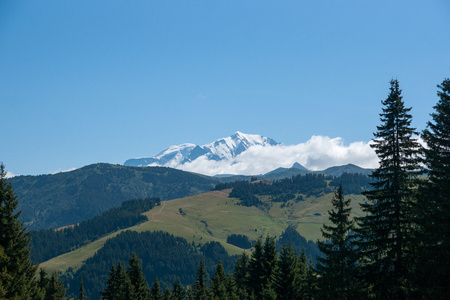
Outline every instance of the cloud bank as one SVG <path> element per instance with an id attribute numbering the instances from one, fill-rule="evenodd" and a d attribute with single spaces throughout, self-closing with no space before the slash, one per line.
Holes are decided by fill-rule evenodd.
<path id="1" fill-rule="evenodd" d="M 360 142 L 356 142 L 345 145 L 342 138 L 330 138 L 326 136 L 313 136 L 307 142 L 295 145 L 259 146 L 255 146 L 250 148 L 238 156 L 232 159 L 220 161 L 212 161 L 208 160 L 204 157 L 200 157 L 192 162 L 186 163 L 178 167 L 179 169 L 207 175 L 228 174 L 256 175 L 266 173 L 280 167 L 290 168 L 296 161 L 310 170 L 323 170 L 329 167 L 343 165 L 351 163 L 364 168 L 374 168 L 378 167 L 378 159 L 374 151 L 370 146 L 370 143 Z"/>

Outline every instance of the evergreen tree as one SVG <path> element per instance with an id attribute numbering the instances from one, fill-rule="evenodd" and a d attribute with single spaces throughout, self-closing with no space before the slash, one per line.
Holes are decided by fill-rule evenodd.
<path id="1" fill-rule="evenodd" d="M 235 266 L 234 275 L 234 279 L 236 287 L 237 293 L 240 299 L 246 299 L 248 296 L 250 291 L 248 281 L 249 283 L 249 259 L 248 255 L 244 252 L 237 260 Z"/>
<path id="2" fill-rule="evenodd" d="M 318 241 L 318 246 L 325 257 L 318 257 L 317 272 L 320 278 L 319 283 L 320 292 L 323 299 L 349 299 L 356 296 L 360 289 L 357 280 L 357 259 L 353 247 L 353 237 L 350 233 L 354 228 L 354 222 L 350 216 L 351 212 L 350 199 L 345 200 L 342 186 L 339 186 L 332 200 L 333 209 L 328 212 L 330 222 L 334 225 L 323 225 L 322 234 L 324 241 Z"/>
<path id="3" fill-rule="evenodd" d="M 220 260 L 216 267 L 216 271 L 214 275 L 212 276 L 210 284 L 211 293 L 213 298 L 222 299 L 227 299 L 227 277 L 225 273 L 223 265 L 221 261 Z"/>
<path id="4" fill-rule="evenodd" d="M 183 300 L 185 299 L 187 295 L 186 292 L 181 284 L 180 280 L 178 277 L 177 279 L 174 283 L 174 285 L 172 291 L 172 299 L 175 300 Z"/>
<path id="5" fill-rule="evenodd" d="M 7 299 L 42 299 L 43 295 L 39 291 L 38 285 L 35 279 L 37 268 L 30 259 L 29 234 L 23 224 L 19 219 L 21 211 L 16 212 L 18 201 L 11 184 L 6 180 L 6 172 L 3 164 L 0 164 L 0 259 L 1 263 L 0 268 L 0 292 L 1 296 Z"/>
<path id="6" fill-rule="evenodd" d="M 131 282 L 124 268 L 120 262 L 119 262 L 117 267 L 113 266 L 111 267 L 109 276 L 107 280 L 107 286 L 104 292 L 101 292 L 101 299 L 108 300 L 131 300 L 133 295 L 132 287 Z"/>
<path id="7" fill-rule="evenodd" d="M 358 220 L 360 240 L 358 244 L 360 248 L 363 275 L 365 280 L 372 285 L 376 296 L 388 299 L 402 299 L 408 296 L 412 275 L 408 267 L 412 262 L 411 252 L 414 246 L 414 242 L 412 238 L 412 221 L 414 204 L 413 189 L 417 182 L 413 179 L 417 178 L 419 161 L 418 154 L 420 146 L 413 136 L 417 132 L 411 126 L 412 117 L 409 113 L 412 108 L 405 108 L 397 80 L 392 80 L 388 98 L 381 102 L 384 106 L 380 115 L 382 124 L 377 127 L 372 146 L 380 160 L 380 166 L 370 175 L 375 181 L 370 185 L 374 188 L 363 193 L 367 198 L 369 202 L 362 205 L 362 210 L 368 214 Z"/>
<path id="8" fill-rule="evenodd" d="M 166 300 L 170 300 L 172 296 L 169 287 L 166 287 L 163 295 L 163 299 Z"/>
<path id="9" fill-rule="evenodd" d="M 267 236 L 264 245 L 264 250 L 263 248 L 264 253 L 263 266 L 263 285 L 268 288 L 270 286 L 271 286 L 274 280 L 277 263 L 277 252 L 275 238 Z"/>
<path id="10" fill-rule="evenodd" d="M 54 272 L 48 282 L 47 288 L 45 294 L 45 300 L 60 300 L 65 299 L 65 295 L 66 291 L 62 283 L 58 281 L 58 277 L 56 272 Z"/>
<path id="11" fill-rule="evenodd" d="M 80 293 L 78 298 L 76 299 L 81 300 L 87 300 L 87 297 L 83 294 L 85 293 L 84 288 L 84 284 L 82 279 L 80 282 L 80 287 L 79 289 Z"/>
<path id="12" fill-rule="evenodd" d="M 156 276 L 154 283 L 151 288 L 150 293 L 150 299 L 155 300 L 162 300 L 163 298 L 163 296 L 161 292 L 161 286 L 160 286 L 158 278 Z"/>
<path id="13" fill-rule="evenodd" d="M 201 258 L 200 263 L 197 272 L 196 281 L 194 285 L 193 296 L 194 294 L 194 299 L 199 300 L 207 299 L 208 295 L 207 282 L 206 284 L 207 279 L 207 275 L 205 267 L 202 259 Z"/>
<path id="14" fill-rule="evenodd" d="M 250 258 L 249 267 L 248 286 L 251 293 L 255 298 L 259 299 L 261 298 L 261 294 L 264 288 L 264 278 L 265 273 L 264 268 L 264 252 L 262 243 L 261 239 L 258 239 L 254 247 L 255 248 Z"/>
<path id="15" fill-rule="evenodd" d="M 287 300 L 299 298 L 297 294 L 296 296 L 297 286 L 300 284 L 299 281 L 298 255 L 296 251 L 294 251 L 291 245 L 283 245 L 277 265 L 278 265 L 275 278 L 275 290 L 277 295 L 277 299 L 282 300 Z"/>
<path id="16" fill-rule="evenodd" d="M 131 257 L 129 261 L 129 267 L 127 271 L 131 284 L 133 288 L 133 300 L 147 300 L 149 296 L 149 289 L 147 283 L 143 274 L 141 266 L 137 255 L 133 252 Z"/>
<path id="17" fill-rule="evenodd" d="M 418 236 L 421 242 L 421 246 L 416 271 L 418 275 L 418 285 L 423 298 L 446 299 L 450 293 L 450 79 L 445 79 L 439 87 L 438 93 L 439 101 L 434 107 L 435 112 L 431 114 L 433 121 L 427 122 L 427 127 L 422 136 L 428 147 L 424 149 L 424 161 L 428 178 L 424 183 L 419 196 L 419 208 L 417 213 L 419 226 Z"/>

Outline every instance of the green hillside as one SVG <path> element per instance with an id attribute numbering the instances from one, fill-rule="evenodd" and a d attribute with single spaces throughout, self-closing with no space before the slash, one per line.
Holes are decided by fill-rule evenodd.
<path id="1" fill-rule="evenodd" d="M 328 216 L 327 212 L 331 207 L 332 192 L 319 197 L 313 196 L 307 197 L 302 201 L 289 201 L 285 203 L 273 202 L 267 197 L 260 198 L 269 208 L 262 209 L 254 206 L 250 207 L 239 205 L 240 200 L 228 197 L 230 190 L 222 190 L 166 201 L 145 213 L 148 218 L 148 221 L 127 229 L 139 232 L 147 232 L 164 231 L 186 240 L 197 245 L 216 241 L 222 244 L 230 255 L 240 254 L 245 250 L 227 243 L 227 237 L 232 234 L 239 234 L 246 235 L 252 241 L 268 235 L 278 237 L 290 225 L 296 227 L 298 232 L 307 239 L 314 241 L 321 238 L 320 229 L 323 223 L 328 223 Z M 40 265 L 51 271 L 64 271 L 70 267 L 76 269 L 82 266 L 84 262 L 102 248 L 107 240 L 116 236 L 120 232 L 116 232 L 69 253 L 59 256 Z M 358 204 L 364 200 L 362 195 L 348 195 L 352 200 L 353 214 L 359 216 L 363 215 Z"/>
<path id="2" fill-rule="evenodd" d="M 21 219 L 31 229 L 55 228 L 76 223 L 93 217 L 111 208 L 120 206 L 122 202 L 128 199 L 158 197 L 162 200 L 174 199 L 209 191 L 219 180 L 215 178 L 164 167 L 129 167 L 107 164 L 94 164 L 69 172 L 64 172 L 51 175 L 29 176 L 18 176 L 10 179 L 19 200 L 19 207 L 22 211 Z"/>

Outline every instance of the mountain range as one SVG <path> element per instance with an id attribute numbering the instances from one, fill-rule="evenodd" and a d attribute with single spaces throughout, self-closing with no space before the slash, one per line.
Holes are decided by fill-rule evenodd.
<path id="1" fill-rule="evenodd" d="M 184 165 L 192 162 L 200 158 L 210 161 L 228 161 L 242 154 L 252 147 L 258 146 L 263 147 L 281 145 L 279 143 L 270 138 L 254 134 L 246 134 L 238 131 L 228 137 L 219 139 L 211 143 L 207 144 L 201 146 L 189 143 L 171 146 L 157 154 L 151 157 L 145 158 L 137 158 L 129 159 L 123 164 L 126 166 L 161 166 L 175 168 L 179 168 Z"/>

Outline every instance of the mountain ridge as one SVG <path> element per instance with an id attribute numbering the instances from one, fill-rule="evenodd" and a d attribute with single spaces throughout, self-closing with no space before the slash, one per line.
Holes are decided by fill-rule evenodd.
<path id="1" fill-rule="evenodd" d="M 171 146 L 151 157 L 137 158 L 128 159 L 124 162 L 124 166 L 163 166 L 177 168 L 187 163 L 192 162 L 201 157 L 203 157 L 208 160 L 216 161 L 227 160 L 234 158 L 254 146 L 270 146 L 281 145 L 279 143 L 270 138 L 255 134 L 247 134 L 237 131 L 232 135 L 225 138 L 221 138 L 211 143 L 200 146 L 191 143 L 187 143 Z"/>

